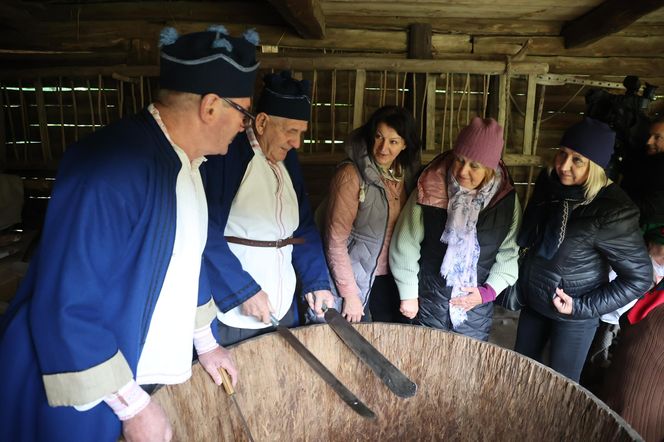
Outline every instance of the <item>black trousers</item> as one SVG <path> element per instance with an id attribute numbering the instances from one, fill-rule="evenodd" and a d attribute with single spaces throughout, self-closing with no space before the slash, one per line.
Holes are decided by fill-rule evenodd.
<path id="1" fill-rule="evenodd" d="M 215 334 L 215 327 L 213 326 L 213 333 L 219 344 L 225 347 L 275 330 L 273 326 L 268 326 L 258 329 L 249 329 L 237 328 L 226 325 L 217 320 L 215 320 L 218 328 Z M 299 325 L 297 318 L 297 307 L 295 299 L 289 310 L 283 318 L 278 322 L 288 328 L 295 327 Z"/>
<path id="2" fill-rule="evenodd" d="M 550 345 L 549 366 L 556 371 L 574 381 L 578 383 L 587 355 L 600 319 L 560 321 L 546 317 L 527 307 L 521 310 L 517 332 L 515 351 L 542 363 L 544 347 L 549 341 Z"/>
<path id="3" fill-rule="evenodd" d="M 397 286 L 391 274 L 385 275 L 376 276 L 369 295 L 369 300 L 365 308 L 365 315 L 363 319 L 366 318 L 371 321 L 381 322 L 404 323 L 410 321 L 400 313 L 400 299 Z"/>

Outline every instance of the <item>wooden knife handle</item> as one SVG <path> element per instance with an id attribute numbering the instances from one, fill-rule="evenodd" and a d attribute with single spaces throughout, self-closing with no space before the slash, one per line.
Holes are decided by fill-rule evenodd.
<path id="1" fill-rule="evenodd" d="M 223 367 L 219 367 L 218 370 L 222 377 L 222 384 L 225 390 L 228 395 L 232 395 L 235 394 L 234 387 L 233 389 L 232 381 L 228 373 Z"/>

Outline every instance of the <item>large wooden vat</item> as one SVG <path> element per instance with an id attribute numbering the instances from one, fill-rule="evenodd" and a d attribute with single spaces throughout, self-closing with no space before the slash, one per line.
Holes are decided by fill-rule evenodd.
<path id="1" fill-rule="evenodd" d="M 241 374 L 236 396 L 256 441 L 452 441 L 456 440 L 583 441 L 636 441 L 640 437 L 619 417 L 587 391 L 543 366 L 497 346 L 450 333 L 414 326 L 376 323 L 358 325 L 357 329 L 377 348 L 419 385 L 417 395 L 407 399 L 396 397 L 382 383 L 340 340 L 326 324 L 295 329 L 293 333 L 351 390 L 377 414 L 376 420 L 365 419 L 350 409 L 277 334 L 272 333 L 243 343 L 232 349 Z M 196 364 L 192 380 L 185 384 L 162 388 L 153 396 L 165 409 L 173 424 L 175 441 L 247 441 L 237 411 L 223 389 L 215 386 L 204 371 Z"/>

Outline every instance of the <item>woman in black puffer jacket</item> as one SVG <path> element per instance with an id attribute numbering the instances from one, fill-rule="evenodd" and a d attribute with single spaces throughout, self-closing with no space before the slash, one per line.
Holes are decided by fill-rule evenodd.
<path id="1" fill-rule="evenodd" d="M 545 344 L 550 341 L 549 365 L 556 371 L 577 382 L 601 315 L 621 307 L 648 290 L 652 277 L 651 263 L 638 227 L 639 211 L 623 191 L 606 177 L 604 171 L 613 151 L 615 133 L 604 123 L 587 118 L 566 131 L 561 141 L 561 147 L 554 160 L 554 167 L 541 173 L 536 183 L 533 198 L 527 206 L 518 240 L 520 246 L 527 249 L 519 274 L 519 286 L 526 303 L 519 320 L 515 351 L 541 362 Z M 614 270 L 618 277 L 609 282 L 609 270 Z"/>

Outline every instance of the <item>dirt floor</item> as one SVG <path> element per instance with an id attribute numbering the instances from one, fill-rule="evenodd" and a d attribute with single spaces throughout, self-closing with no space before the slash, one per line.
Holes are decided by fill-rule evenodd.
<path id="1" fill-rule="evenodd" d="M 490 342 L 505 348 L 512 350 L 514 349 L 519 313 L 506 310 L 499 306 L 495 306 L 492 329 L 490 334 L 489 341 Z"/>

